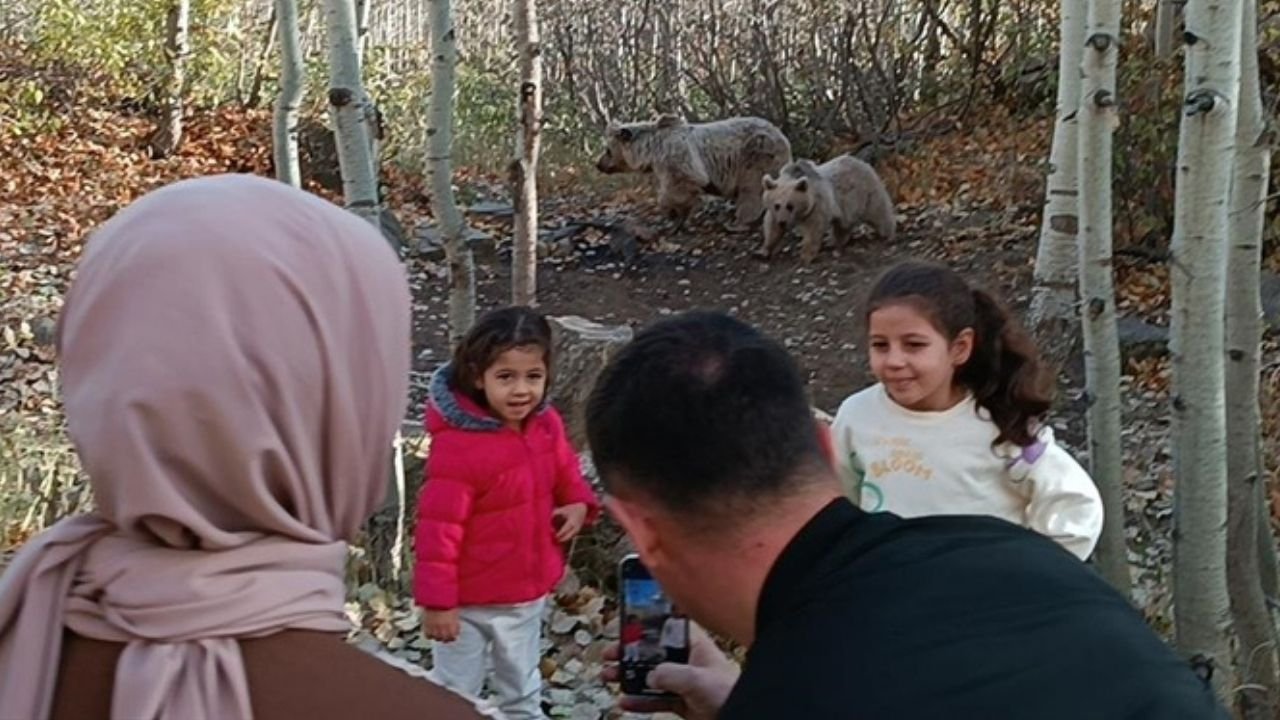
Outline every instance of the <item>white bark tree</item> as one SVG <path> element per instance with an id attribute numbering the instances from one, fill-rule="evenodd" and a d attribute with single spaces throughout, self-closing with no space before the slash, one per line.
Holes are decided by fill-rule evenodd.
<path id="1" fill-rule="evenodd" d="M 1060 366 L 1068 358 L 1075 333 L 1077 289 L 1078 179 L 1078 126 L 1080 95 L 1080 67 L 1084 43 L 1085 14 L 1083 5 L 1073 0 L 1063 0 L 1060 9 L 1060 54 L 1055 122 L 1046 187 L 1045 206 L 1037 251 L 1029 315 L 1030 324 L 1045 355 Z"/>
<path id="2" fill-rule="evenodd" d="M 1264 594 L 1272 606 L 1280 606 L 1280 554 L 1277 549 L 1276 540 L 1270 530 L 1271 522 L 1271 511 L 1268 490 L 1265 484 L 1260 484 L 1259 490 L 1264 497 L 1257 507 L 1259 518 L 1258 546 L 1260 578 Z"/>
<path id="3" fill-rule="evenodd" d="M 165 97 L 165 113 L 163 123 L 154 136 L 151 144 L 152 158 L 166 158 L 177 152 L 182 140 L 186 65 L 190 53 L 189 36 L 190 0 L 174 0 L 169 5 L 167 17 L 167 33 L 165 50 L 169 65 L 164 89 Z"/>
<path id="4" fill-rule="evenodd" d="M 268 19 L 267 28 L 258 56 L 255 61 L 253 76 L 247 95 L 244 101 L 245 106 L 252 108 L 259 105 L 268 63 L 276 41 L 279 35 L 279 10 L 273 2 Z"/>
<path id="5" fill-rule="evenodd" d="M 1273 720 L 1276 716 L 1278 682 L 1276 632 L 1261 584 L 1260 546 L 1273 542 L 1270 529 L 1258 507 L 1266 505 L 1259 453 L 1261 424 L 1258 389 L 1262 332 L 1260 286 L 1262 235 L 1271 150 L 1260 95 L 1257 55 L 1257 0 L 1243 0 L 1240 54 L 1240 88 L 1231 192 L 1226 300 L 1226 406 L 1228 509 L 1228 584 L 1234 625 L 1238 641 L 1236 668 L 1240 677 L 1239 709 L 1246 720 Z"/>
<path id="6" fill-rule="evenodd" d="M 297 0 L 275 0 L 275 8 L 281 53 L 280 91 L 274 111 L 273 134 L 273 155 L 277 179 L 296 187 L 301 186 L 298 150 L 298 131 L 299 109 L 303 97 L 305 74 L 299 29 Z"/>
<path id="7" fill-rule="evenodd" d="M 357 46 L 355 8 L 352 0 L 325 0 L 330 79 L 328 98 L 333 122 L 346 208 L 380 228 L 381 211 L 378 196 L 375 162 L 372 151 L 369 101 L 363 87 Z"/>
<path id="8" fill-rule="evenodd" d="M 475 268 L 464 219 L 458 208 L 453 194 L 451 153 L 452 149 L 457 51 L 451 0 L 430 0 L 430 18 L 432 58 L 431 96 L 429 101 L 428 114 L 426 166 L 431 194 L 431 208 L 445 249 L 450 283 L 448 309 L 450 342 L 455 345 L 473 324 L 475 316 Z"/>
<path id="9" fill-rule="evenodd" d="M 1238 99 L 1241 0 L 1189 0 L 1186 10 L 1185 84 L 1184 113 L 1180 123 L 1171 260 L 1172 311 L 1170 340 L 1173 371 L 1173 451 L 1175 475 L 1174 598 L 1175 633 L 1178 649 L 1195 662 L 1212 663 L 1214 688 L 1224 700 L 1234 684 L 1230 651 L 1231 617 L 1227 586 L 1227 475 L 1224 370 L 1224 309 L 1229 190 Z"/>
<path id="10" fill-rule="evenodd" d="M 537 0 L 515 0 L 515 26 L 520 62 L 520 83 L 517 101 L 518 123 L 515 140 L 515 156 L 509 168 L 515 207 L 512 264 L 512 303 L 520 305 L 533 305 L 536 301 L 538 205 L 537 186 L 537 170 L 540 147 L 542 115 L 542 51 L 537 16 Z"/>
<path id="11" fill-rule="evenodd" d="M 357 44 L 357 58 L 362 67 L 368 39 L 372 6 L 372 0 L 355 0 L 356 6 Z"/>
<path id="12" fill-rule="evenodd" d="M 686 95 L 683 62 L 681 32 L 683 28 L 683 0 L 667 0 L 658 4 L 656 32 L 659 36 L 660 50 L 658 72 L 658 111 L 665 113 L 682 113 Z"/>
<path id="13" fill-rule="evenodd" d="M 1177 24 L 1181 17 L 1181 2 L 1177 0 L 1157 0 L 1156 15 L 1154 26 L 1154 49 L 1157 58 L 1164 59 L 1171 56 L 1175 47 L 1174 42 Z"/>
<path id="14" fill-rule="evenodd" d="M 1121 432 L 1120 360 L 1112 263 L 1112 133 L 1117 124 L 1116 70 L 1119 48 L 1120 0 L 1088 0 L 1082 61 L 1079 124 L 1079 288 L 1082 301 L 1081 317 L 1088 402 L 1088 431 L 1092 476 L 1100 491 L 1104 507 L 1104 526 L 1095 554 L 1102 575 L 1127 597 L 1131 590 L 1124 525 Z"/>

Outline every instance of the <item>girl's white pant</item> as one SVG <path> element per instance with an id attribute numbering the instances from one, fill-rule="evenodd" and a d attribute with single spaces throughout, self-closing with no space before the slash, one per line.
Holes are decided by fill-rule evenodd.
<path id="1" fill-rule="evenodd" d="M 433 642 L 434 667 L 432 673 L 437 681 L 449 688 L 472 697 L 479 697 L 490 665 L 493 671 L 490 686 L 496 696 L 495 701 L 503 713 L 512 720 L 544 719 L 540 705 L 542 682 L 539 664 L 541 657 L 541 622 L 545 599 L 511 605 L 461 607 L 458 639 L 451 643 Z"/>

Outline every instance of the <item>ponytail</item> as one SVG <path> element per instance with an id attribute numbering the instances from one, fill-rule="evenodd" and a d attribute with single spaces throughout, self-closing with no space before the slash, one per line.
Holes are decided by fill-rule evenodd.
<path id="1" fill-rule="evenodd" d="M 1010 442 L 1023 447 L 1033 444 L 1039 420 L 1051 408 L 1051 399 L 1044 365 L 1031 338 L 992 295 L 981 289 L 973 289 L 972 293 L 975 321 L 973 350 L 969 359 L 957 372 L 957 380 L 973 391 L 977 405 L 987 410 L 999 431 L 995 444 Z"/>
<path id="2" fill-rule="evenodd" d="M 992 295 L 983 290 L 972 288 L 960 275 L 943 265 L 908 260 L 892 267 L 883 274 L 873 288 L 867 302 L 866 318 L 879 307 L 905 302 L 921 311 L 948 340 L 954 340 L 964 329 L 972 329 L 975 338 L 969 360 L 957 370 L 955 380 L 973 393 L 977 405 L 988 412 L 999 432 L 993 444 L 1008 442 L 1024 447 L 1034 443 L 1039 420 L 1051 407 L 1051 379 L 1031 338 Z"/>

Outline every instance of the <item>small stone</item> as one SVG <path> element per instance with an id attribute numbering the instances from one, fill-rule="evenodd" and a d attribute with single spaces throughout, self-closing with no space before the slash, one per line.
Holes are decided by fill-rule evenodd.
<path id="1" fill-rule="evenodd" d="M 576 693 L 571 690 L 563 688 L 549 688 L 546 694 L 548 700 L 555 705 L 573 705 L 577 699 Z"/>
<path id="2" fill-rule="evenodd" d="M 421 625 L 421 618 L 415 613 L 405 615 L 393 622 L 397 628 L 405 632 L 416 631 Z"/>
<path id="3" fill-rule="evenodd" d="M 596 596 L 583 605 L 580 612 L 583 616 L 592 617 L 600 615 L 603 609 L 606 599 L 602 596 Z"/>
<path id="4" fill-rule="evenodd" d="M 567 613 L 558 612 L 553 619 L 551 628 L 554 633 L 561 635 L 568 634 L 580 623 L 581 617 L 565 614 Z"/>
<path id="5" fill-rule="evenodd" d="M 574 571 L 568 570 L 555 591 L 555 595 L 565 597 L 574 596 L 578 594 L 582 587 L 580 579 Z"/>

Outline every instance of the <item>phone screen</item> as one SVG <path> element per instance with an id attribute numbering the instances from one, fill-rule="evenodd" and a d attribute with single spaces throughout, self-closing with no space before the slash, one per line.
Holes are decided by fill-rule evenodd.
<path id="1" fill-rule="evenodd" d="M 619 626 L 621 658 L 619 666 L 623 693 L 631 695 L 667 695 L 647 685 L 648 673 L 659 664 L 665 662 L 688 663 L 690 648 L 689 624 L 685 616 L 666 596 L 659 585 L 635 555 L 627 555 L 620 564 L 620 576 L 621 612 Z"/>

